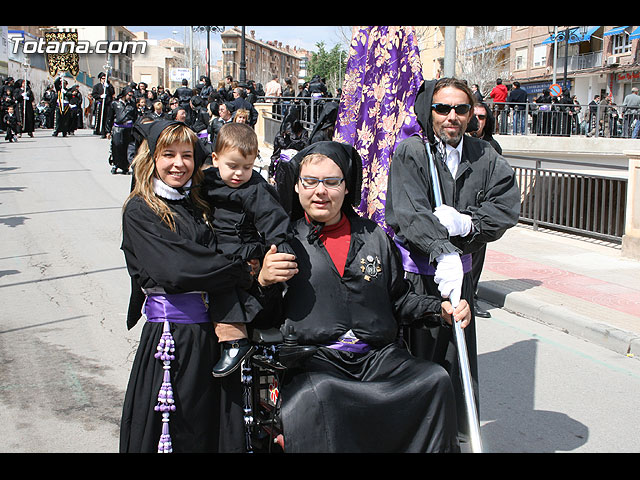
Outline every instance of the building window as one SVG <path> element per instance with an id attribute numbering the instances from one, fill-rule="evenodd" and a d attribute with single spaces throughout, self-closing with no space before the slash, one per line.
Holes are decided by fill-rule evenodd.
<path id="1" fill-rule="evenodd" d="M 525 46 L 525 48 L 516 49 L 515 56 L 515 70 L 521 70 L 526 69 L 527 65 L 527 58 L 528 50 Z"/>
<path id="2" fill-rule="evenodd" d="M 620 34 L 612 36 L 612 54 L 614 55 L 618 54 L 622 54 L 630 52 L 631 48 L 631 43 L 629 40 L 629 34 L 625 31 Z"/>
<path id="3" fill-rule="evenodd" d="M 533 67 L 546 67 L 546 61 L 547 49 L 546 45 L 539 45 L 534 47 Z"/>

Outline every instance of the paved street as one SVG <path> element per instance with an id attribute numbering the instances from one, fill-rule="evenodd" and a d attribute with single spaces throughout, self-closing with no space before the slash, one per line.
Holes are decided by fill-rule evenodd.
<path id="1" fill-rule="evenodd" d="M 0 256 L 0 384 L 0 423 L 3 427 L 2 452 L 117 452 L 120 409 L 141 325 L 127 332 L 125 320 L 130 285 L 120 246 L 121 232 L 120 211 L 130 187 L 131 176 L 111 175 L 107 163 L 109 143 L 83 129 L 74 136 L 52 138 L 50 130 L 38 130 L 35 138 L 21 138 L 18 143 L 0 143 L 0 226 L 2 245 Z M 482 433 L 486 452 L 640 452 L 638 399 L 640 395 L 640 361 L 510 311 L 486 304 L 493 316 L 478 322 Z"/>

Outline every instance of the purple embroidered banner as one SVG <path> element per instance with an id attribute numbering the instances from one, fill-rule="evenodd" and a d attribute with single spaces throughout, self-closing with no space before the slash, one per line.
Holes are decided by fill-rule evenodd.
<path id="1" fill-rule="evenodd" d="M 393 26 L 354 27 L 338 115 L 333 140 L 353 145 L 362 157 L 363 169 L 362 196 L 358 213 L 373 220 L 392 236 L 394 231 L 387 227 L 385 220 L 385 204 L 389 166 L 397 144 L 412 135 L 422 133 L 414 112 L 415 98 L 423 80 L 419 51 L 413 27 Z"/>

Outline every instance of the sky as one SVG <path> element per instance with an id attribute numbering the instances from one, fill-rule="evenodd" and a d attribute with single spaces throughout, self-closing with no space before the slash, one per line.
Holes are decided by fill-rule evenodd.
<path id="1" fill-rule="evenodd" d="M 324 42 L 326 49 L 330 50 L 335 45 L 344 41 L 341 32 L 350 32 L 350 27 L 324 26 L 245 26 L 245 34 L 249 37 L 250 31 L 255 30 L 255 38 L 263 41 L 276 40 L 292 47 L 296 46 L 311 51 L 317 51 L 316 44 L 320 42 Z M 181 42 L 185 42 L 185 28 L 187 32 L 189 27 L 179 26 L 155 26 L 125 26 L 132 32 L 146 31 L 150 39 L 158 40 L 172 37 Z M 220 34 L 212 33 L 210 37 L 212 60 L 215 61 L 221 58 L 221 49 Z M 206 46 L 206 35 L 202 33 L 202 45 Z"/>

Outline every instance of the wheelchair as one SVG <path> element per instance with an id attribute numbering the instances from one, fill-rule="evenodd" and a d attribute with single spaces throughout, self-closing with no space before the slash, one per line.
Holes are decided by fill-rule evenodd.
<path id="1" fill-rule="evenodd" d="M 276 328 L 250 330 L 250 338 L 254 346 L 254 352 L 241 363 L 241 378 L 243 389 L 245 436 L 246 453 L 284 453 L 283 432 L 280 414 L 281 397 L 280 391 L 287 369 L 295 367 L 299 362 L 311 356 L 316 351 L 316 347 L 298 345 L 295 333 L 291 328 L 285 336 Z"/>

